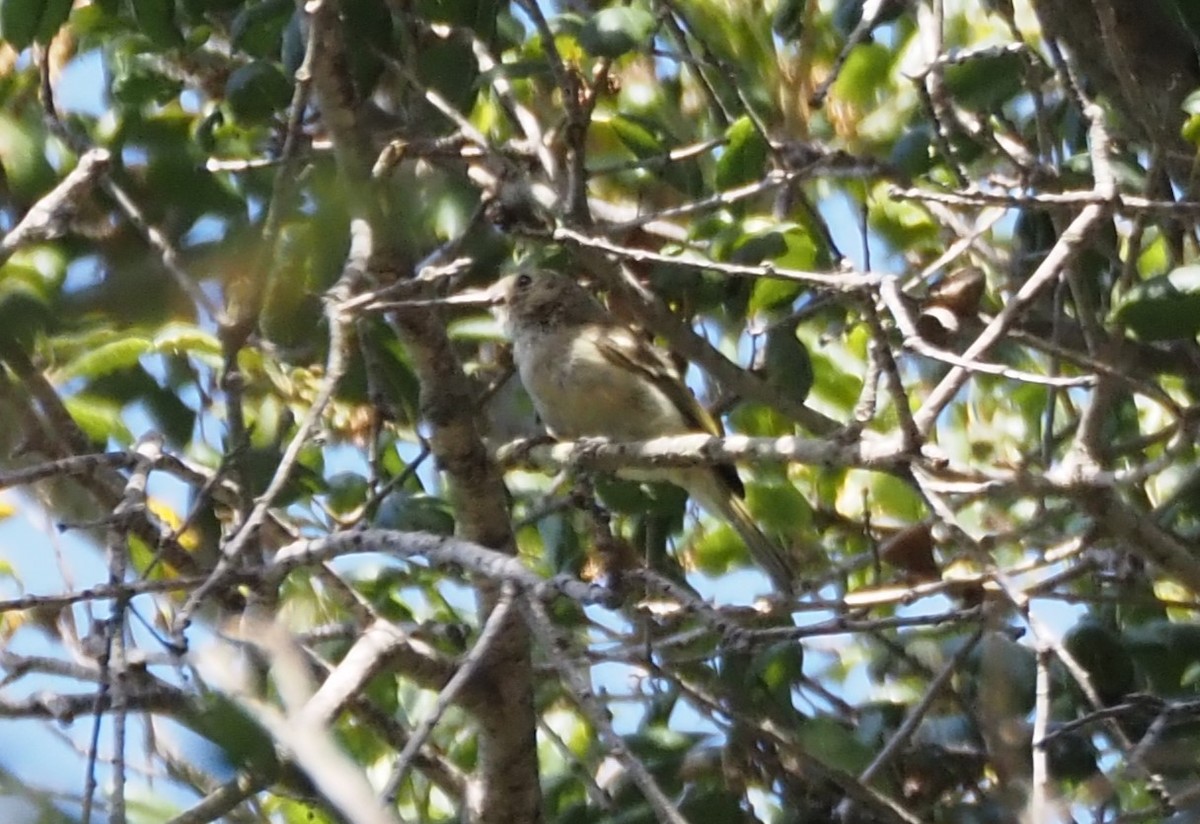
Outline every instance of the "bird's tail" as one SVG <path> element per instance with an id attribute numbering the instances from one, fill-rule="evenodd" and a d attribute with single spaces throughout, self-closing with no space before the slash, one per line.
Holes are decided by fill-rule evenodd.
<path id="1" fill-rule="evenodd" d="M 743 500 L 724 484 L 715 474 L 709 474 L 700 482 L 687 484 L 688 491 L 703 508 L 727 521 L 739 535 L 757 563 L 767 574 L 776 590 L 785 595 L 793 595 L 795 585 L 793 572 L 784 549 L 763 533 L 756 523 Z"/>

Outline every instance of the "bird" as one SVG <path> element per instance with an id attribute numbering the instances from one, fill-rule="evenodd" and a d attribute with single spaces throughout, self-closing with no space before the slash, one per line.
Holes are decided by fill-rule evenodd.
<path id="1" fill-rule="evenodd" d="M 495 287 L 520 378 L 549 434 L 559 440 L 600 437 L 619 442 L 641 441 L 666 436 L 701 433 L 721 436 L 721 424 L 702 406 L 680 378 L 667 353 L 615 319 L 595 297 L 572 278 L 557 272 L 529 269 L 506 277 Z M 733 464 L 724 464 L 681 468 L 623 469 L 617 475 L 634 481 L 667 481 L 683 488 L 704 509 L 731 524 L 779 593 L 792 594 L 795 580 L 785 551 L 758 528 L 743 499 L 744 487 Z"/>

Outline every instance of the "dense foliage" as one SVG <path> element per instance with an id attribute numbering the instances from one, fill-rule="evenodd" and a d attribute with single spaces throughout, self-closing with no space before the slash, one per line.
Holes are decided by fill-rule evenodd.
<path id="1" fill-rule="evenodd" d="M 0 0 L 0 466 L 3 599 L 0 603 L 0 803 L 7 821 L 126 821 L 848 822 L 1187 821 L 1200 811 L 1197 716 L 1200 681 L 1200 476 L 1197 472 L 1200 307 L 1195 160 L 1200 138 L 1200 17 L 1187 0 L 781 0 L 765 8 L 740 0 L 93 0 Z M 622 319 L 692 366 L 687 382 L 734 437 L 629 445 L 545 443 L 498 323 L 469 297 L 529 261 L 580 278 Z M 617 466 L 737 461 L 755 519 L 788 550 L 800 574 L 796 597 L 774 595 L 735 534 L 670 487 L 613 480 Z"/>

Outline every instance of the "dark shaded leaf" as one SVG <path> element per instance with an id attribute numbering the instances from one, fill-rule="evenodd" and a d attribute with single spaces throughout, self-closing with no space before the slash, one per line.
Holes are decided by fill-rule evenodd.
<path id="1" fill-rule="evenodd" d="M 267 122 L 287 106 L 291 98 L 291 84 L 275 64 L 260 59 L 235 70 L 228 78 L 225 89 L 225 100 L 234 119 L 244 124 L 257 124 Z"/>
<path id="2" fill-rule="evenodd" d="M 1073 626 L 1064 637 L 1064 646 L 1088 673 L 1092 684 L 1106 705 L 1116 703 L 1135 688 L 1135 669 L 1133 661 L 1116 631 L 1092 617 L 1085 617 Z"/>
<path id="3" fill-rule="evenodd" d="M 38 30 L 40 21 L 48 3 L 47 0 L 0 0 L 0 38 L 17 50 L 22 50 L 32 43 Z"/>
<path id="4" fill-rule="evenodd" d="M 333 474 L 327 481 L 327 506 L 335 515 L 346 516 L 352 513 L 364 504 L 369 490 L 369 485 L 366 477 L 357 472 L 346 471 Z"/>
<path id="5" fill-rule="evenodd" d="M 235 18 L 231 28 L 231 46 L 235 49 L 259 58 L 272 58 L 279 57 L 285 29 L 296 15 L 295 4 L 286 0 L 263 0 L 242 7 Z"/>
<path id="6" fill-rule="evenodd" d="M 1024 58 L 1016 52 L 1006 51 L 998 54 L 985 54 L 976 56 L 948 65 L 945 70 L 945 87 L 958 104 L 968 108 L 987 110 L 996 108 L 1007 102 L 1021 90 L 1024 73 Z"/>
<path id="7" fill-rule="evenodd" d="M 807 0 L 780 0 L 772 17 L 772 31 L 784 40 L 796 40 L 802 35 L 806 10 Z"/>
<path id="8" fill-rule="evenodd" d="M 1200 266 L 1186 266 L 1175 270 L 1169 274 L 1149 279 L 1138 284 L 1117 304 L 1113 318 L 1140 339 L 1147 341 L 1161 341 L 1193 338 L 1200 330 Z"/>
<path id="9" fill-rule="evenodd" d="M 132 12 L 140 33 L 144 35 L 157 47 L 165 50 L 179 47 L 184 44 L 184 38 L 176 22 L 174 0 L 127 0 L 132 8 Z"/>
<path id="10" fill-rule="evenodd" d="M 767 382 L 784 397 L 796 403 L 804 403 L 815 381 L 812 361 L 807 348 L 796 336 L 794 327 L 788 324 L 780 324 L 767 331 L 764 356 L 764 364 Z"/>
<path id="11" fill-rule="evenodd" d="M 395 490 L 387 495 L 381 503 L 375 516 L 373 524 L 376 528 L 403 531 L 418 531 L 444 535 L 453 535 L 455 522 L 452 512 L 444 500 L 422 493 L 413 493 L 403 490 Z"/>

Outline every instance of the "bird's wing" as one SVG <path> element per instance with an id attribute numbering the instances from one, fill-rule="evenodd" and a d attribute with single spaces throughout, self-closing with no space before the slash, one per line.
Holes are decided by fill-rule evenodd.
<path id="1" fill-rule="evenodd" d="M 598 347 L 604 356 L 621 367 L 645 376 L 674 403 L 690 429 L 720 437 L 724 433 L 721 425 L 697 400 L 674 369 L 665 353 L 645 341 L 630 330 L 619 326 L 612 326 L 605 335 L 600 336 L 597 342 Z"/>
<path id="2" fill-rule="evenodd" d="M 665 395 L 672 401 L 683 417 L 689 429 L 719 437 L 723 436 L 723 426 L 699 402 L 672 366 L 666 354 L 625 327 L 613 325 L 606 330 L 607 334 L 598 336 L 597 347 L 604 356 L 617 365 L 645 376 Z M 744 495 L 744 487 L 733 464 L 720 464 L 713 467 L 718 477 L 739 498 Z"/>

